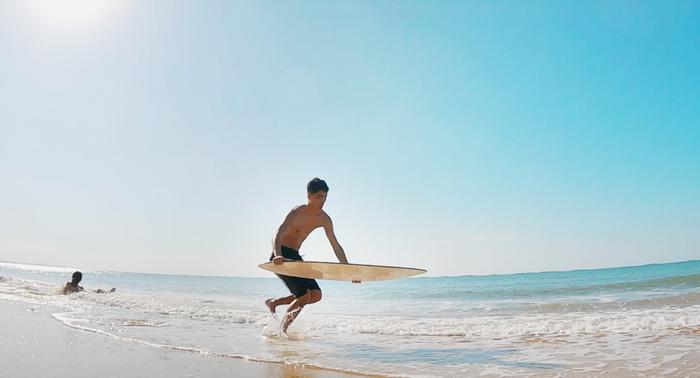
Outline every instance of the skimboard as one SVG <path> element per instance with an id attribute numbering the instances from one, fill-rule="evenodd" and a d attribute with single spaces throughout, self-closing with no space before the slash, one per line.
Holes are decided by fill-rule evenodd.
<path id="1" fill-rule="evenodd" d="M 292 261 L 277 265 L 272 262 L 263 263 L 258 266 L 261 268 L 279 274 L 290 276 L 315 279 L 322 279 L 346 281 L 370 281 L 389 280 L 410 277 L 427 272 L 423 269 L 390 266 L 336 263 L 332 262 L 297 261 Z"/>

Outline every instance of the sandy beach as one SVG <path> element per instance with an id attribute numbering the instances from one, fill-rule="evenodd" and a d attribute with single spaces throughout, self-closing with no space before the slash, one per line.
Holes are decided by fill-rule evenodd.
<path id="1" fill-rule="evenodd" d="M 0 334 L 0 354 L 2 358 L 2 375 L 6 377 L 136 377 L 225 377 L 350 378 L 362 376 L 278 363 L 268 363 L 204 355 L 190 352 L 164 349 L 136 343 L 127 343 L 115 340 L 107 336 L 70 328 L 51 318 L 51 312 L 30 304 L 0 299 L 0 318 L 4 322 Z"/>

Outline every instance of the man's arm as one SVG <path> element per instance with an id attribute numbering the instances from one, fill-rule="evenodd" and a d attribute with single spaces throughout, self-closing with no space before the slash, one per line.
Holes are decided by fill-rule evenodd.
<path id="1" fill-rule="evenodd" d="M 324 224 L 324 228 L 327 237 L 332 246 L 335 253 L 339 261 L 346 264 L 348 263 L 346 256 L 342 247 L 337 240 L 336 235 L 335 237 L 332 221 L 329 216 L 326 215 L 327 220 Z M 362 281 L 357 281 L 353 280 L 352 283 L 359 283 Z"/>
<path id="2" fill-rule="evenodd" d="M 324 229 L 327 237 L 333 249 L 336 256 L 341 263 L 348 263 L 346 256 L 342 247 L 337 240 L 336 235 L 335 237 L 332 221 L 329 216 L 326 215 L 326 219 L 324 223 Z"/>

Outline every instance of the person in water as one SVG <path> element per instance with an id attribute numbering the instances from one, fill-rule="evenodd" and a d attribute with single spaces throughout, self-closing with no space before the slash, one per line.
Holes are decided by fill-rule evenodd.
<path id="1" fill-rule="evenodd" d="M 83 287 L 78 285 L 82 279 L 82 274 L 79 270 L 73 273 L 71 281 L 66 283 L 62 290 L 61 289 L 61 294 L 65 295 L 77 292 L 84 291 Z M 113 288 L 108 291 L 100 289 L 93 291 L 96 293 L 109 293 L 117 291 Z"/>
<path id="2" fill-rule="evenodd" d="M 307 193 L 308 203 L 293 208 L 279 227 L 273 239 L 273 249 L 270 259 L 276 266 L 284 263 L 285 259 L 302 260 L 298 252 L 302 244 L 309 234 L 317 228 L 323 228 L 336 256 L 341 263 L 348 263 L 346 256 L 334 233 L 332 221 L 328 214 L 322 210 L 326 200 L 329 189 L 325 181 L 315 178 L 307 184 Z M 317 282 L 313 279 L 294 277 L 277 274 L 287 287 L 292 295 L 275 299 L 269 299 L 264 302 L 271 312 L 275 313 L 276 307 L 280 305 L 289 305 L 282 322 L 282 331 L 286 333 L 287 329 L 306 305 L 316 303 L 322 299 L 322 292 Z"/>
<path id="3" fill-rule="evenodd" d="M 77 271 L 72 274 L 72 279 L 71 281 L 66 283 L 61 292 L 63 294 L 71 294 L 71 293 L 83 291 L 83 287 L 82 287 L 78 285 L 82 279 L 82 273 L 78 271 Z"/>

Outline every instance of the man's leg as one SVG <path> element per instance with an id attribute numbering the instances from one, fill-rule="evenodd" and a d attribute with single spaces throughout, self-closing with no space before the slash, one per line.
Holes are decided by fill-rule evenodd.
<path id="1" fill-rule="evenodd" d="M 275 314 L 275 310 L 278 305 L 287 305 L 291 303 L 295 300 L 295 296 L 291 295 L 290 296 L 278 298 L 279 299 L 269 299 L 265 301 L 265 303 L 269 309 L 271 313 Z"/>
<path id="2" fill-rule="evenodd" d="M 287 329 L 296 318 L 305 305 L 315 303 L 321 300 L 322 295 L 320 290 L 313 289 L 315 290 L 311 290 L 304 295 L 300 297 L 295 299 L 287 310 L 286 314 L 282 324 L 282 330 L 286 333 Z"/>

